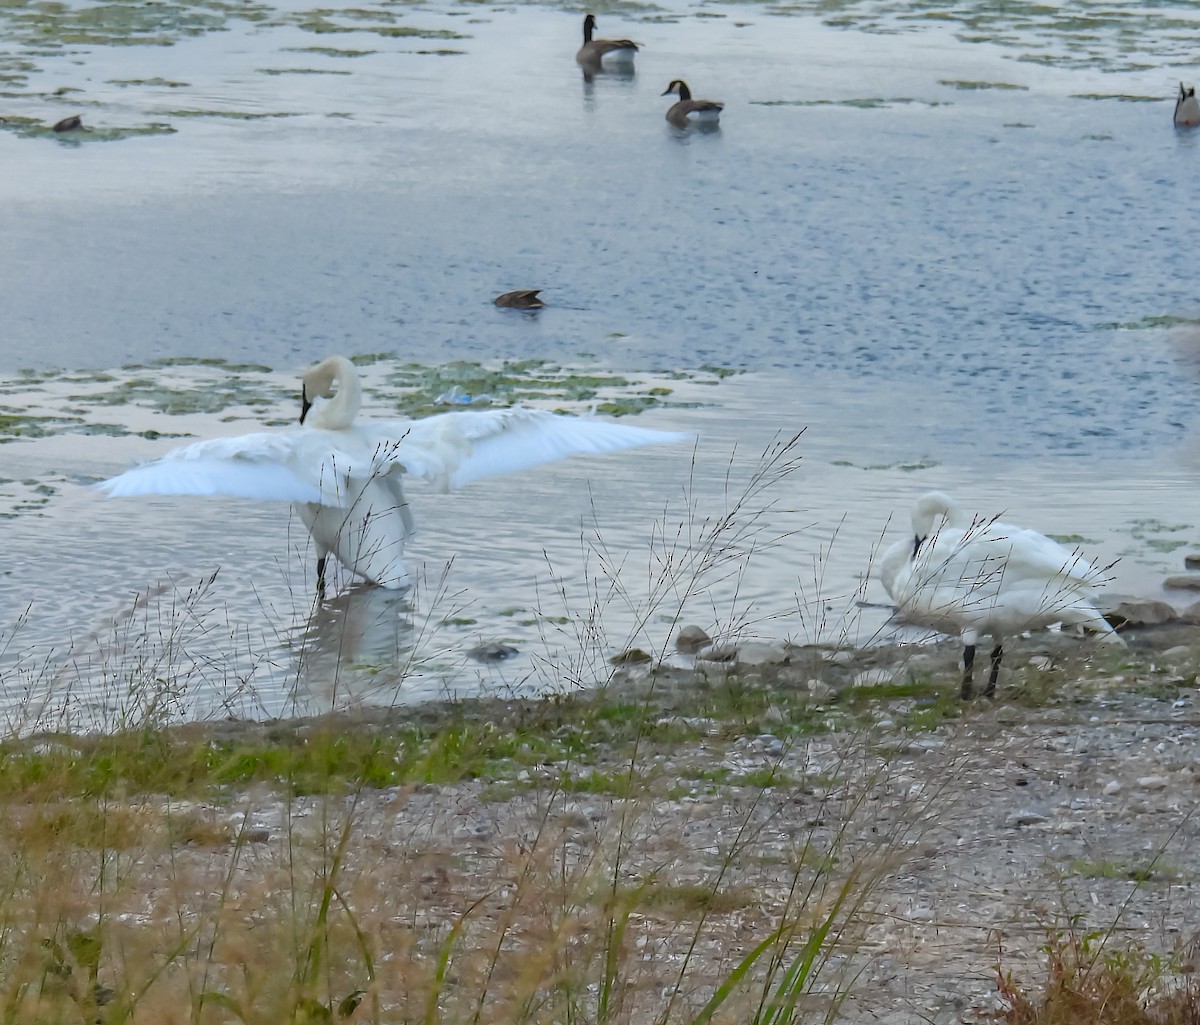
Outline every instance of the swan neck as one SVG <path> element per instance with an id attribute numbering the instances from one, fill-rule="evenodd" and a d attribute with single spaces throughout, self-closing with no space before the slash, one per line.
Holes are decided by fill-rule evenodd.
<path id="1" fill-rule="evenodd" d="M 305 426 L 335 430 L 351 427 L 361 406 L 362 391 L 357 372 L 349 360 L 342 357 L 331 357 L 312 369 L 304 378 L 301 421 Z"/>

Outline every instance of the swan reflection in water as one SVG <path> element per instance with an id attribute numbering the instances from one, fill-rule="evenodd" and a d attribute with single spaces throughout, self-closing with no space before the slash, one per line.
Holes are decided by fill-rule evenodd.
<path id="1" fill-rule="evenodd" d="M 313 606 L 308 618 L 291 630 L 287 639 L 294 654 L 293 687 L 286 713 L 308 716 L 366 706 L 381 707 L 520 689 L 520 682 L 509 679 L 504 666 L 519 656 L 518 649 L 500 642 L 466 638 L 444 629 L 445 620 L 463 609 L 446 591 L 444 578 L 429 587 L 399 591 L 357 582 Z M 516 675 L 527 675 L 527 666 Z"/>
<path id="2" fill-rule="evenodd" d="M 404 698 L 405 683 L 415 668 L 420 631 L 414 618 L 412 592 L 383 589 L 364 582 L 351 585 L 335 595 L 314 604 L 307 621 L 292 629 L 289 641 L 295 653 L 295 691 L 292 700 L 296 714 L 308 715 L 364 704 L 388 704 Z"/>

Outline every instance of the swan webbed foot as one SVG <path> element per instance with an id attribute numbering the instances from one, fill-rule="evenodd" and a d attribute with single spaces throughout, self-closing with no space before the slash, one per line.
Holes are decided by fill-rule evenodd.
<path id="1" fill-rule="evenodd" d="M 965 644 L 963 655 L 963 662 L 964 670 L 962 679 L 960 696 L 962 700 L 969 700 L 973 697 L 972 686 L 973 665 L 975 656 L 975 644 Z"/>
<path id="2" fill-rule="evenodd" d="M 988 683 L 985 692 L 985 696 L 989 697 L 993 697 L 995 693 L 1001 661 L 1003 654 L 1003 649 L 1001 644 L 996 644 L 991 653 L 991 668 Z"/>

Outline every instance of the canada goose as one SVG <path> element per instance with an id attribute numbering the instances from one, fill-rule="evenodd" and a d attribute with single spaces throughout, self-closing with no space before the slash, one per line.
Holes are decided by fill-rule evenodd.
<path id="1" fill-rule="evenodd" d="M 577 52 L 576 59 L 579 64 L 593 68 L 602 65 L 631 65 L 639 48 L 637 43 L 627 39 L 592 39 L 596 24 L 596 18 L 590 13 L 585 16 L 583 27 L 583 44 Z"/>
<path id="2" fill-rule="evenodd" d="M 303 377 L 300 426 L 201 442 L 181 447 L 96 485 L 111 497 L 157 494 L 220 495 L 291 502 L 316 543 L 318 593 L 323 593 L 326 558 L 331 553 L 351 572 L 381 586 L 398 589 L 409 582 L 402 558 L 403 548 L 416 526 L 400 480 L 405 473 L 437 482 L 445 491 L 482 478 L 516 472 L 576 454 L 609 452 L 632 447 L 681 441 L 689 435 L 523 408 L 444 413 L 413 421 L 378 420 L 355 423 L 361 404 L 361 385 L 352 362 L 335 355 L 310 368 Z"/>
<path id="3" fill-rule="evenodd" d="M 61 133 L 79 130 L 83 128 L 81 117 L 77 115 L 73 115 L 62 119 L 52 126 L 52 131 L 56 133 Z"/>
<path id="4" fill-rule="evenodd" d="M 1006 636 L 1058 623 L 1087 626 L 1112 641 L 1123 643 L 1090 600 L 1096 585 L 1103 581 L 1103 570 L 1076 552 L 1071 552 L 1041 533 L 992 520 L 970 520 L 956 503 L 944 493 L 932 492 L 919 498 L 912 513 L 913 538 L 896 543 L 885 552 L 880 565 L 881 582 L 898 607 L 899 620 L 961 636 L 964 646 L 961 694 L 964 701 L 972 696 L 971 682 L 976 643 L 980 634 L 990 635 L 994 643 L 986 695 L 994 694 Z"/>
<path id="5" fill-rule="evenodd" d="M 541 289 L 522 289 L 504 293 L 494 298 L 494 304 L 498 307 L 522 309 L 542 309 L 545 304 L 538 296 Z"/>
<path id="6" fill-rule="evenodd" d="M 1197 99 L 1194 85 L 1186 85 L 1181 82 L 1174 113 L 1174 125 L 1182 127 L 1192 127 L 1200 125 L 1200 103 Z"/>
<path id="7" fill-rule="evenodd" d="M 692 98 L 689 88 L 684 81 L 676 79 L 672 81 L 662 95 L 678 94 L 679 100 L 668 109 L 665 119 L 677 126 L 686 126 L 691 120 L 703 123 L 716 123 L 724 106 L 723 102 Z"/>

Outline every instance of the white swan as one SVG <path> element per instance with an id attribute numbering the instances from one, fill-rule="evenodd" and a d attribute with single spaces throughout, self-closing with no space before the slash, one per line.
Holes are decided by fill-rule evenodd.
<path id="1" fill-rule="evenodd" d="M 682 441 L 692 436 L 524 408 L 445 413 L 414 421 L 383 420 L 354 422 L 362 401 L 358 374 L 349 359 L 334 355 L 308 370 L 303 379 L 300 426 L 281 431 L 215 439 L 181 447 L 96 485 L 111 497 L 157 494 L 221 495 L 292 502 L 316 543 L 318 591 L 323 591 L 327 555 L 332 554 L 351 572 L 387 588 L 403 587 L 410 582 L 402 558 L 405 543 L 414 531 L 414 520 L 402 487 L 402 474 L 430 479 L 446 490 L 478 479 L 515 472 L 580 453 L 604 453 L 632 447 Z"/>
<path id="2" fill-rule="evenodd" d="M 1197 100 L 1195 86 L 1181 82 L 1173 117 L 1174 124 L 1178 127 L 1189 127 L 1200 126 L 1200 101 Z"/>
<path id="3" fill-rule="evenodd" d="M 994 694 L 1005 637 L 1057 623 L 1085 626 L 1118 643 L 1123 643 L 1090 600 L 1094 587 L 1104 579 L 1104 571 L 1079 553 L 1070 551 L 1042 534 L 995 520 L 970 519 L 950 497 L 937 491 L 920 497 L 912 513 L 913 537 L 890 546 L 881 560 L 879 573 L 882 583 L 898 607 L 898 619 L 961 637 L 964 644 L 962 698 L 970 698 L 975 645 L 980 634 L 990 635 L 994 643 L 986 695 Z"/>

